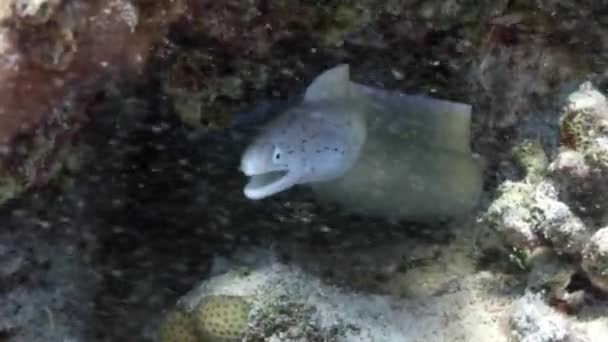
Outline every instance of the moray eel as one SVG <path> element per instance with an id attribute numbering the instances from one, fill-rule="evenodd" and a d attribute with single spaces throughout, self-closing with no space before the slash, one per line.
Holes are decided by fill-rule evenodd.
<path id="1" fill-rule="evenodd" d="M 300 184 L 309 184 L 321 200 L 339 203 L 357 213 L 379 215 L 394 219 L 433 220 L 458 216 L 468 212 L 476 206 L 481 190 L 482 179 L 480 163 L 473 157 L 470 148 L 471 105 L 436 99 L 422 95 L 410 95 L 371 87 L 351 82 L 348 65 L 342 64 L 326 71 L 316 77 L 307 89 L 300 104 L 289 108 L 268 124 L 245 150 L 241 160 L 240 170 L 250 179 L 244 190 L 245 196 L 255 200 L 265 198 Z"/>

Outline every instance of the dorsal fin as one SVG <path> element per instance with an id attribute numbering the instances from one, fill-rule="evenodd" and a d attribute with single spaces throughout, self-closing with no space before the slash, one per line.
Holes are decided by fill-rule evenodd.
<path id="1" fill-rule="evenodd" d="M 465 153 L 470 153 L 471 133 L 471 117 L 472 107 L 468 104 L 433 98 L 425 95 L 405 95 L 410 98 L 403 101 L 420 110 L 412 112 L 425 117 L 421 121 L 428 125 L 428 133 L 433 139 L 435 144 L 446 147 L 451 150 L 458 151 Z"/>
<path id="2" fill-rule="evenodd" d="M 314 79 L 307 89 L 304 96 L 304 102 L 314 102 L 338 98 L 347 97 L 349 96 L 350 88 L 349 64 L 341 64 L 325 71 Z"/>
<path id="3" fill-rule="evenodd" d="M 394 91 L 390 91 L 351 82 L 351 97 L 360 98 L 364 97 L 371 100 L 372 106 L 378 109 L 376 118 L 385 124 L 397 129 L 401 128 L 412 128 L 418 133 L 417 143 L 425 141 L 430 144 L 459 152 L 470 153 L 470 147 L 471 105 L 439 99 L 424 95 L 410 95 Z"/>

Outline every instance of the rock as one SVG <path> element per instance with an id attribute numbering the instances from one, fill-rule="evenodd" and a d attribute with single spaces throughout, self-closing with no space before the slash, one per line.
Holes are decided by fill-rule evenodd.
<path id="1" fill-rule="evenodd" d="M 63 0 L 15 0 L 9 1 L 12 6 L 13 12 L 16 18 L 29 24 L 42 24 L 48 21 L 52 17 Z"/>
<path id="2" fill-rule="evenodd" d="M 95 291 L 100 279 L 84 262 L 65 252 L 63 248 L 48 247 L 48 239 L 31 238 L 24 241 L 22 235 L 10 235 L 5 230 L 0 235 L 0 240 L 8 245 L 0 245 L 0 281 L 2 292 L 0 311 L 0 334 L 10 342 L 85 340 L 84 321 L 91 317 L 89 304 L 94 300 Z"/>
<path id="3" fill-rule="evenodd" d="M 213 295 L 204 298 L 197 306 L 192 313 L 195 327 L 201 337 L 210 342 L 235 341 L 240 341 L 247 331 L 248 327 L 250 310 L 251 310 L 249 303 L 241 296 Z"/>
<path id="4" fill-rule="evenodd" d="M 555 188 L 550 182 L 544 182 L 537 186 L 532 196 L 532 200 L 531 211 L 535 221 L 534 231 L 541 236 L 550 241 L 552 246 L 557 253 L 575 255 L 581 251 L 590 234 L 586 226 L 570 209 L 566 204 L 558 200 Z"/>
<path id="5" fill-rule="evenodd" d="M 560 198 L 571 206 L 573 211 L 581 217 L 590 219 L 595 224 L 600 226 L 607 223 L 606 208 L 603 204 L 608 202 L 608 188 L 606 180 L 608 176 L 608 99 L 589 82 L 585 82 L 575 91 L 568 95 L 561 112 L 560 127 L 563 148 L 549 167 L 549 175 L 559 184 L 560 192 Z"/>
<path id="6" fill-rule="evenodd" d="M 548 240 L 557 253 L 561 254 L 578 255 L 590 234 L 588 227 L 574 214 L 566 204 L 558 200 L 558 192 L 555 184 L 549 180 L 533 185 L 525 181 L 519 182 L 505 181 L 498 190 L 500 196 L 493 201 L 484 216 L 490 227 L 502 234 L 508 243 L 517 248 L 524 250 L 530 250 L 542 244 L 541 239 Z"/>
<path id="7" fill-rule="evenodd" d="M 535 183 L 542 179 L 546 172 L 548 164 L 548 159 L 539 140 L 535 139 L 536 140 L 525 140 L 515 147 L 512 152 L 513 156 L 516 161 L 525 172 L 525 176 L 530 182 Z"/>
<path id="8" fill-rule="evenodd" d="M 537 294 L 528 293 L 514 302 L 510 316 L 511 335 L 514 340 L 520 342 L 566 342 L 570 334 L 569 329 L 569 325 L 566 318 L 545 304 L 541 295 Z"/>
<path id="9" fill-rule="evenodd" d="M 527 283 L 528 287 L 534 290 L 547 289 L 549 297 L 561 296 L 571 279 L 571 276 L 575 273 L 576 269 L 573 265 L 560 259 L 558 255 L 550 248 L 546 247 L 539 247 L 531 253 L 527 260 L 527 264 L 530 269 Z"/>
<path id="10" fill-rule="evenodd" d="M 502 184 L 498 190 L 499 196 L 492 203 L 488 209 L 484 217 L 485 221 L 494 229 L 504 236 L 507 242 L 518 248 L 525 250 L 532 248 L 540 243 L 538 238 L 534 232 L 534 225 L 531 211 L 529 210 L 530 196 L 533 188 L 529 185 L 524 183 L 507 181 Z"/>
<path id="11" fill-rule="evenodd" d="M 583 256 L 582 265 L 592 283 L 599 288 L 608 291 L 608 227 L 599 230 L 590 238 L 582 253 Z"/>
<path id="12" fill-rule="evenodd" d="M 607 132 L 608 124 L 608 101 L 604 95 L 600 92 L 589 82 L 585 82 L 579 86 L 578 90 L 570 94 L 567 98 L 562 110 L 560 121 L 560 130 L 564 144 L 577 150 L 584 151 L 591 143 L 594 138 Z"/>
<path id="13" fill-rule="evenodd" d="M 326 284 L 316 276 L 305 272 L 296 265 L 279 262 L 271 252 L 254 248 L 242 250 L 228 258 L 215 258 L 212 276 L 196 285 L 193 289 L 178 300 L 174 308 L 203 319 L 195 325 L 199 328 L 223 330 L 222 336 L 206 337 L 203 341 L 231 341 L 239 335 L 239 340 L 288 342 L 311 341 L 357 342 L 426 340 L 431 341 L 443 341 L 455 336 L 457 341 L 478 340 L 483 337 L 496 341 L 505 341 L 497 325 L 497 305 L 502 306 L 504 302 L 495 298 L 493 293 L 496 289 L 490 275 L 483 272 L 468 279 L 476 284 L 470 287 L 465 280 L 451 290 L 443 291 L 439 294 L 401 298 L 351 290 Z M 225 335 L 234 328 L 239 334 Z M 454 317 L 447 325 L 445 316 Z M 232 327 L 219 329 L 227 325 Z"/>
<path id="14" fill-rule="evenodd" d="M 96 0 L 92 1 L 72 0 L 38 0 L 32 1 L 10 0 L 2 3 L 7 4 L 0 15 L 5 17 L 0 24 L 0 125 L 0 200 L 4 201 L 33 186 L 45 184 L 64 162 L 78 132 L 88 121 L 86 110 L 88 105 L 107 82 L 128 80 L 142 72 L 154 43 L 164 35 L 169 24 L 175 20 L 179 14 L 180 1 L 166 0 L 151 4 L 129 0 Z"/>
<path id="15" fill-rule="evenodd" d="M 246 133 L 231 128 L 232 114 L 243 111 L 247 119 L 265 103 L 282 102 L 298 92 L 320 70 L 342 62 L 351 63 L 359 82 L 410 93 L 425 93 L 474 105 L 472 148 L 488 161 L 485 189 L 492 191 L 504 178 L 486 221 L 526 255 L 540 247 L 551 250 L 551 259 L 534 259 L 528 285 L 561 287 L 564 259 L 577 261 L 590 233 L 605 225 L 605 132 L 564 130 L 559 150 L 551 144 L 558 144 L 558 92 L 584 78 L 602 82 L 608 44 L 604 1 L 492 1 L 390 0 L 338 1 L 86 0 L 0 0 L 0 137 L 6 138 L 0 148 L 0 203 L 45 182 L 64 164 L 91 114 L 103 112 L 90 132 L 103 147 L 95 146 L 99 156 L 75 188 L 35 191 L 14 205 L 34 207 L 9 230 L 26 230 L 26 220 L 40 220 L 42 228 L 29 228 L 35 238 L 49 225 L 58 227 L 43 238 L 53 253 L 70 242 L 57 233 L 70 230 L 98 235 L 99 254 L 86 256 L 95 262 L 83 267 L 102 277 L 95 288 L 69 289 L 87 279 L 57 276 L 27 283 L 16 300 L 12 289 L 0 309 L 9 329 L 0 328 L 0 337 L 37 341 L 28 332 L 41 333 L 40 341 L 80 339 L 83 331 L 103 340 L 148 340 L 141 325 L 155 325 L 162 308 L 205 274 L 210 257 L 250 243 L 306 249 L 317 264 L 334 257 L 351 262 L 322 264 L 327 273 L 339 273 L 344 284 L 359 289 L 391 289 L 393 296 L 356 293 L 324 284 L 293 266 L 255 267 L 249 275 L 231 271 L 219 285 L 217 275 L 201 284 L 200 297 L 228 296 L 243 297 L 253 306 L 246 333 L 254 340 L 287 341 L 338 340 L 347 336 L 353 341 L 504 341 L 492 323 L 521 283 L 522 273 L 506 274 L 497 269 L 484 269 L 485 284 L 475 283 L 472 290 L 457 272 L 453 281 L 440 281 L 450 269 L 463 269 L 459 257 L 491 233 L 481 229 L 460 252 L 445 249 L 445 227 L 415 227 L 344 216 L 332 208 L 327 211 L 300 192 L 268 202 L 251 203 L 241 198 L 241 181 L 234 166 Z M 373 254 L 378 273 L 362 272 L 359 245 L 387 250 L 386 240 L 414 240 L 419 234 L 441 242 L 428 249 L 440 251 L 450 261 L 432 267 L 435 277 L 427 277 L 429 268 L 411 269 L 433 258 L 410 260 L 397 253 Z M 131 90 L 143 99 L 147 118 L 139 120 L 141 110 L 99 111 L 109 92 L 99 93 L 100 87 L 117 88 L 111 95 L 124 99 Z M 196 307 L 178 307 L 160 336 L 170 341 L 200 338 L 180 315 L 190 316 Z M 0 273 L 12 282 L 46 271 L 32 268 L 30 259 L 8 257 L 0 261 Z M 521 179 L 504 174 L 502 166 L 512 146 L 524 141 L 514 156 L 527 174 Z M 573 97 L 562 113 L 585 117 L 583 101 Z M 537 319 L 518 323 L 523 331 L 546 341 L 533 327 Z M 51 308 L 55 330 L 48 329 L 48 312 L 35 310 L 41 306 Z M 121 82 L 137 79 L 146 86 L 123 88 Z M 486 311 L 469 303 L 485 298 Z M 213 130 L 192 130 L 177 122 Z M 75 198 L 78 205 L 66 204 L 66 198 Z M 80 204 L 95 208 L 79 212 Z M 395 272 L 406 272 L 407 277 L 394 277 Z M 488 253 L 490 260 L 504 257 Z M 547 162 L 556 168 L 545 171 Z"/>
<path id="16" fill-rule="evenodd" d="M 552 179 L 555 179 L 559 186 L 563 189 L 562 193 L 568 193 L 573 192 L 574 188 L 584 186 L 585 180 L 589 178 L 591 170 L 585 159 L 585 156 L 580 152 L 571 149 L 567 149 L 560 152 L 548 167 L 548 172 Z"/>

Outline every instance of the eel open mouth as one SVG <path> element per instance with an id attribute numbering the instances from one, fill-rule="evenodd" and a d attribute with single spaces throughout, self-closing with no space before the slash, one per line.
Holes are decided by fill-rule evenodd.
<path id="1" fill-rule="evenodd" d="M 244 191 L 245 196 L 251 199 L 261 199 L 272 195 L 287 189 L 296 184 L 288 171 L 284 170 L 285 171 L 274 171 L 258 174 L 250 174 L 250 179 L 247 185 L 245 186 Z"/>

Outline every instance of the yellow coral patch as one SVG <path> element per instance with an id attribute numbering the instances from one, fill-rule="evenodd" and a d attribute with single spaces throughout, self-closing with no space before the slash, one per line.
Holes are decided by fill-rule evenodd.
<path id="1" fill-rule="evenodd" d="M 239 340 L 247 330 L 250 305 L 240 296 L 216 295 L 206 298 L 197 306 L 193 313 L 197 331 L 204 337 L 212 341 L 224 341 Z"/>
<path id="2" fill-rule="evenodd" d="M 196 335 L 191 316 L 187 313 L 180 311 L 170 311 L 165 317 L 159 329 L 159 342 L 195 342 L 199 341 Z"/>

